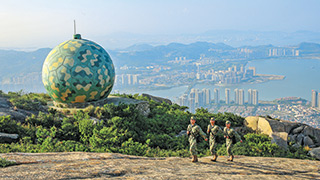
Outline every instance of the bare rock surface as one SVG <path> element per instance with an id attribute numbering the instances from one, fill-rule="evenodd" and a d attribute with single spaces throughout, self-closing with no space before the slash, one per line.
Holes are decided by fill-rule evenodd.
<path id="1" fill-rule="evenodd" d="M 226 161 L 226 157 L 219 157 L 217 162 L 211 162 L 209 157 L 199 158 L 199 163 L 191 163 L 189 158 L 170 157 L 164 158 L 153 158 L 132 156 L 119 154 L 103 153 L 67 152 L 69 153 L 41 153 L 37 154 L 29 153 L 12 153 L 0 154 L 0 157 L 16 161 L 18 165 L 8 167 L 0 169 L 0 179 L 108 179 L 106 178 L 115 179 L 268 179 L 272 180 L 277 179 L 320 179 L 320 161 L 265 157 L 256 157 L 236 156 L 234 162 L 230 162 Z"/>
<path id="2" fill-rule="evenodd" d="M 19 136 L 18 134 L 14 134 L 2 133 L 0 131 L 0 143 L 11 143 L 17 141 Z"/>
<path id="3" fill-rule="evenodd" d="M 161 103 L 165 102 L 166 103 L 170 105 L 172 105 L 172 101 L 168 99 L 156 96 L 154 96 L 147 94 L 143 93 L 141 94 L 143 97 L 147 97 L 147 98 L 155 101 Z"/>
<path id="4" fill-rule="evenodd" d="M 293 122 L 282 120 L 276 120 L 262 117 L 252 116 L 248 116 L 244 122 L 244 126 L 253 130 L 270 136 L 273 142 L 277 143 L 278 145 L 286 148 L 285 145 L 288 140 L 293 143 L 296 143 L 302 146 L 316 147 L 320 146 L 320 128 L 314 128 L 308 125 L 300 123 Z M 278 135 L 275 136 L 274 133 L 287 134 L 289 138 L 284 137 L 279 139 L 283 140 L 283 142 L 278 141 Z"/>
<path id="5" fill-rule="evenodd" d="M 316 148 L 315 148 L 310 151 L 309 152 L 311 156 L 319 160 L 320 160 L 320 147 Z"/>
<path id="6" fill-rule="evenodd" d="M 271 143 L 275 143 L 279 146 L 285 149 L 287 149 L 288 143 L 287 145 L 288 137 L 288 133 L 284 132 L 272 132 L 270 136 L 272 138 Z"/>

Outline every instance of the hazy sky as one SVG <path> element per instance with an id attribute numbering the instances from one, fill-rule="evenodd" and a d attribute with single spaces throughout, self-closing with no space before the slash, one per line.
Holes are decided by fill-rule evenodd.
<path id="1" fill-rule="evenodd" d="M 7 47 L 23 48 L 26 47 L 53 47 L 59 43 L 72 37 L 73 31 L 73 20 L 76 19 L 78 32 L 87 36 L 85 37 L 97 37 L 119 32 L 123 32 L 143 34 L 177 34 L 200 33 L 210 30 L 223 30 L 227 29 L 238 30 L 271 31 L 280 31 L 291 32 L 301 30 L 320 31 L 320 0 L 201 0 L 160 0 L 156 2 L 151 0 L 0 0 L 0 48 Z"/>

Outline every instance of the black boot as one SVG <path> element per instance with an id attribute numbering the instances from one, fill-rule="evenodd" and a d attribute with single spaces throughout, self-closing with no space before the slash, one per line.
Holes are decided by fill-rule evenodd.
<path id="1" fill-rule="evenodd" d="M 215 162 L 216 161 L 218 156 L 216 155 L 218 154 L 214 154 L 213 159 L 210 160 Z"/>

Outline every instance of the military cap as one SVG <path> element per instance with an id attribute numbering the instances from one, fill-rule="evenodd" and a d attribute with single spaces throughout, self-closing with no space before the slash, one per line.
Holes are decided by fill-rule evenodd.
<path id="1" fill-rule="evenodd" d="M 197 119 L 193 116 L 191 116 L 191 120 L 195 120 Z"/>
<path id="2" fill-rule="evenodd" d="M 226 124 L 231 124 L 231 122 L 230 121 L 226 121 Z"/>
<path id="3" fill-rule="evenodd" d="M 212 121 L 215 121 L 215 118 L 213 117 L 212 116 L 210 120 Z"/>

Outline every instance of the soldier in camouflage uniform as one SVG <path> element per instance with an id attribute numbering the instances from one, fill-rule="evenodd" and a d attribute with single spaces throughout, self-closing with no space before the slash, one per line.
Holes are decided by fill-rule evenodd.
<path id="1" fill-rule="evenodd" d="M 219 126 L 215 125 L 215 119 L 213 118 L 210 119 L 210 124 L 209 124 L 207 129 L 207 133 L 209 136 L 209 143 L 210 151 L 213 156 L 213 159 L 210 161 L 216 161 L 217 157 L 218 157 L 215 150 L 217 142 L 216 144 L 216 134 L 217 136 L 218 132 L 222 132 L 221 128 Z"/>
<path id="2" fill-rule="evenodd" d="M 233 155 L 232 150 L 233 144 L 234 144 L 236 140 L 235 138 L 239 139 L 242 144 L 242 141 L 240 135 L 232 128 L 230 128 L 231 124 L 231 122 L 229 121 L 226 122 L 226 127 L 224 129 L 224 136 L 226 139 L 226 143 L 227 151 L 229 158 L 226 160 L 231 161 L 233 161 L 234 156 Z"/>
<path id="3" fill-rule="evenodd" d="M 187 129 L 187 133 L 189 137 L 190 148 L 190 152 L 192 156 L 192 162 L 198 162 L 197 153 L 197 139 L 200 135 L 201 136 L 207 141 L 206 135 L 202 130 L 196 123 L 195 125 L 196 119 L 193 117 L 191 117 L 190 122 Z"/>

